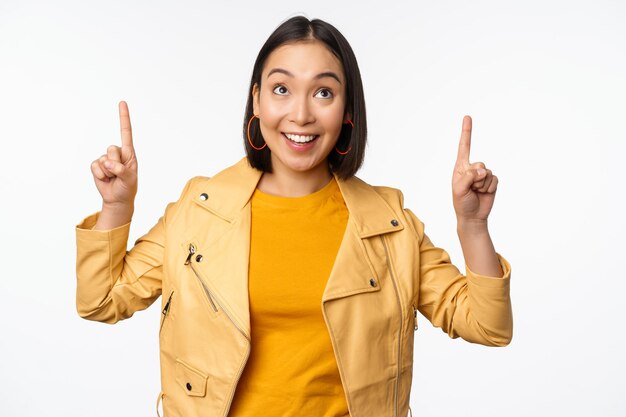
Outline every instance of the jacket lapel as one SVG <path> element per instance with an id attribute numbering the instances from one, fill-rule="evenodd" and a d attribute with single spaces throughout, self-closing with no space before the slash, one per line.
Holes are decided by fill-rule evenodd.
<path id="1" fill-rule="evenodd" d="M 211 243 L 211 256 L 203 266 L 209 287 L 216 293 L 220 303 L 249 335 L 250 331 L 248 284 L 251 214 L 249 201 L 263 173 L 249 166 L 247 159 L 243 158 L 236 164 L 203 183 L 197 192 L 206 193 L 208 197 L 194 202 L 229 224 L 223 235 Z M 404 229 L 402 221 L 374 188 L 356 177 L 345 180 L 335 177 L 349 212 L 348 224 L 323 295 L 323 302 L 360 293 L 380 291 L 379 278 L 386 267 L 384 255 L 378 252 L 370 241 L 380 235 Z"/>
<path id="2" fill-rule="evenodd" d="M 235 165 L 219 173 L 199 186 L 197 193 L 205 193 L 208 197 L 203 200 L 194 200 L 199 206 L 228 223 L 223 233 L 206 248 L 212 254 L 202 266 L 206 283 L 216 295 L 218 302 L 248 337 L 250 337 L 250 323 L 248 289 L 248 277 L 251 221 L 250 199 L 263 172 L 253 169 L 244 158 Z M 207 227 L 208 222 L 198 227 Z"/>
<path id="3" fill-rule="evenodd" d="M 336 179 L 349 212 L 349 218 L 345 233 L 323 295 L 323 302 L 360 293 L 380 291 L 381 287 L 381 277 L 386 267 L 385 253 L 380 253 L 379 246 L 371 243 L 381 235 L 402 230 L 404 226 L 387 203 L 374 188 L 356 177 L 346 180 Z"/>
<path id="4" fill-rule="evenodd" d="M 344 181 L 336 177 L 340 189 L 356 231 L 360 238 L 366 238 L 379 235 L 386 233 L 399 231 L 404 228 L 402 222 L 383 198 L 374 188 L 355 176 Z"/>

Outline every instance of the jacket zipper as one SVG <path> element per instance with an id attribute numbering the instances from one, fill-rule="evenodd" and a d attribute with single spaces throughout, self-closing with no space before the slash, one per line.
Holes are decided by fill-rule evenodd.
<path id="1" fill-rule="evenodd" d="M 189 243 L 188 255 L 185 262 L 185 265 L 190 265 L 198 281 L 204 290 L 206 296 L 210 305 L 215 313 L 219 312 L 218 311 L 217 307 L 209 290 L 206 286 L 193 267 L 193 263 L 191 262 L 191 258 L 196 251 L 195 245 Z"/>
<path id="2" fill-rule="evenodd" d="M 172 297 L 174 293 L 174 291 L 172 290 L 164 307 L 162 311 L 163 318 L 162 319 L 159 332 L 160 335 L 160 333 L 164 324 L 170 309 Z"/>
<path id="3" fill-rule="evenodd" d="M 415 305 L 413 305 L 413 309 L 414 323 L 414 331 L 417 331 L 418 329 L 417 313 L 417 309 Z"/>
<path id="4" fill-rule="evenodd" d="M 398 337 L 398 359 L 396 379 L 395 383 L 394 404 L 394 417 L 397 417 L 398 413 L 398 397 L 399 381 L 401 364 L 402 342 L 403 316 L 401 303 L 401 299 L 391 264 L 389 254 L 388 246 L 383 235 L 380 235 L 381 239 L 385 252 L 387 265 L 391 278 L 397 298 L 398 304 L 398 308 L 400 312 L 400 327 Z"/>
<path id="5" fill-rule="evenodd" d="M 195 253 L 196 249 L 193 244 L 189 244 L 189 254 L 185 262 L 185 265 L 190 265 L 196 277 L 200 282 L 207 296 L 214 311 L 218 311 L 217 306 L 219 306 L 233 325 L 244 337 L 248 341 L 245 357 L 238 371 L 235 381 L 230 393 L 227 406 L 223 415 L 223 417 L 227 416 L 231 406 L 236 387 L 249 357 L 251 343 L 250 339 L 243 330 L 232 317 L 229 311 L 222 306 L 213 296 L 209 288 L 204 283 L 199 273 L 195 268 L 193 262 L 190 261 L 193 254 Z"/>

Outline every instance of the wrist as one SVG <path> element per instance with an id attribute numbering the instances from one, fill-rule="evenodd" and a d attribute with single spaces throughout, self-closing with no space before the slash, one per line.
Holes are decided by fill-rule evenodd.
<path id="1" fill-rule="evenodd" d="M 465 219 L 457 218 L 457 234 L 460 236 L 468 236 L 489 234 L 488 227 L 488 223 L 487 219 Z"/>
<path id="2" fill-rule="evenodd" d="M 117 203 L 111 204 L 103 202 L 100 215 L 99 217 L 104 220 L 110 225 L 112 224 L 119 225 L 125 224 L 131 221 L 134 211 L 134 205 L 132 204 Z"/>
<path id="3" fill-rule="evenodd" d="M 133 212 L 134 210 L 134 204 L 132 203 L 109 203 L 103 202 L 102 205 L 102 211 L 106 210 L 112 212 L 120 212 L 118 213 Z"/>

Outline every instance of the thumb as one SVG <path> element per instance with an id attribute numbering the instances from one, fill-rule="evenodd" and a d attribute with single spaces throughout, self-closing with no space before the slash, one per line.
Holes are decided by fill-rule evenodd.
<path id="1" fill-rule="evenodd" d="M 132 170 L 131 170 L 122 163 L 117 161 L 111 160 L 107 160 L 104 165 L 108 170 L 123 181 L 127 181 L 133 174 Z"/>
<path id="2" fill-rule="evenodd" d="M 477 169 L 467 169 L 463 175 L 459 179 L 458 183 L 461 187 L 462 192 L 464 193 L 471 188 L 472 184 L 485 178 L 487 171 L 483 168 L 479 168 Z"/>

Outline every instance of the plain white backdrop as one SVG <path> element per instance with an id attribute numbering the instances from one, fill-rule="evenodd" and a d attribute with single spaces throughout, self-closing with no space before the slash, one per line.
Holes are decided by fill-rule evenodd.
<path id="1" fill-rule="evenodd" d="M 501 180 L 489 224 L 495 246 L 512 264 L 512 294 L 515 327 L 513 343 L 505 348 L 489 348 L 451 339 L 423 319 L 416 335 L 414 377 L 411 401 L 414 416 L 626 416 L 626 381 L 624 296 L 626 289 L 624 270 L 626 111 L 626 2 L 612 1 L 376 1 L 177 2 L 112 0 L 105 2 L 0 0 L 0 416 L 152 416 L 159 388 L 158 337 L 159 308 L 155 306 L 113 326 L 79 319 L 75 309 L 75 224 L 101 206 L 88 166 L 112 144 L 120 144 L 117 102 L 128 101 L 139 164 L 139 189 L 129 245 L 155 223 L 169 201 L 175 200 L 191 175 L 212 175 L 243 157 L 242 123 L 249 78 L 258 49 L 277 25 L 298 12 L 336 24 L 355 49 L 364 82 L 370 134 L 365 164 L 358 176 L 373 184 L 403 189 L 406 204 L 425 222 L 429 238 L 449 252 L 454 263 L 463 270 L 463 258 L 457 238 L 450 183 L 464 113 L 474 119 L 471 160 L 485 162 Z"/>

